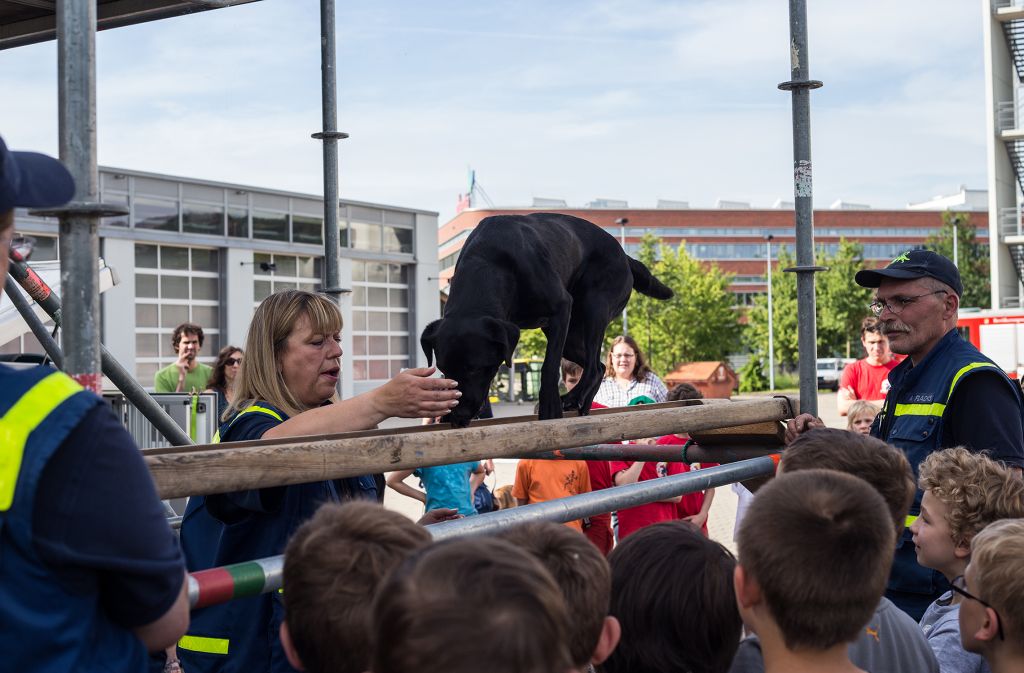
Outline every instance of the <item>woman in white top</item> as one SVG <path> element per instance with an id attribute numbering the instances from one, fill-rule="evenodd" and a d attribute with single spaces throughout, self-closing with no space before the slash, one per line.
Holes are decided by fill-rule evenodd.
<path id="1" fill-rule="evenodd" d="M 657 402 L 665 402 L 667 397 L 666 385 L 649 369 L 637 344 L 631 337 L 623 335 L 615 338 L 607 355 L 605 376 L 593 401 L 608 407 L 617 407 L 626 406 L 637 397 L 645 396 Z"/>

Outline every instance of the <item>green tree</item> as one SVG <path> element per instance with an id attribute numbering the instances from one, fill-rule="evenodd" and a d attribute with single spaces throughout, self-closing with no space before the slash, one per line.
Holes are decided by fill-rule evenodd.
<path id="1" fill-rule="evenodd" d="M 977 241 L 975 226 L 971 222 L 970 213 L 946 211 L 942 213 L 942 228 L 935 234 L 930 235 L 926 241 L 925 246 L 953 260 L 954 225 L 956 230 L 958 265 L 964 287 L 964 293 L 959 304 L 964 307 L 991 308 L 991 298 L 989 245 Z"/>

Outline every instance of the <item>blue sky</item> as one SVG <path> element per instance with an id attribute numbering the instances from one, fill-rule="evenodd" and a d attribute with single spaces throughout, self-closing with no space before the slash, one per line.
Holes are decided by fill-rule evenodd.
<path id="1" fill-rule="evenodd" d="M 337 2 L 339 127 L 353 136 L 341 145 L 341 196 L 440 211 L 442 224 L 452 215 L 470 165 L 496 205 L 528 205 L 533 196 L 560 198 L 579 206 L 595 198 L 625 199 L 634 207 L 653 206 L 659 198 L 687 201 L 694 207 L 712 207 L 717 199 L 748 201 L 759 207 L 792 197 L 790 96 L 775 87 L 789 77 L 787 3 L 759 0 L 709 1 L 609 0 L 546 2 Z M 105 165 L 322 194 L 320 146 L 308 136 L 320 128 L 319 3 L 314 0 L 263 0 L 254 4 L 98 33 L 98 159 Z M 985 121 L 981 3 L 962 0 L 863 0 L 857 2 L 809 1 L 810 73 L 826 85 L 811 95 L 815 204 L 823 208 L 838 198 L 879 207 L 899 207 L 965 186 L 985 188 Z M 0 108 L 0 131 L 12 147 L 57 152 L 56 44 L 49 43 L 0 52 L 0 82 L 7 103 Z"/>

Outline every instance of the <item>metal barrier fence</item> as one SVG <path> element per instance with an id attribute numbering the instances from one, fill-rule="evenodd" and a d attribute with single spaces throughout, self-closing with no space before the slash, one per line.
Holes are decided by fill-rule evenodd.
<path id="1" fill-rule="evenodd" d="M 588 493 L 427 526 L 436 541 L 468 535 L 492 533 L 527 522 L 542 521 L 562 523 L 607 512 L 657 501 L 749 479 L 773 475 L 779 461 L 779 453 L 734 463 Z M 188 578 L 188 596 L 191 607 L 196 609 L 232 600 L 271 592 L 282 588 L 284 556 L 275 556 L 191 573 Z"/>

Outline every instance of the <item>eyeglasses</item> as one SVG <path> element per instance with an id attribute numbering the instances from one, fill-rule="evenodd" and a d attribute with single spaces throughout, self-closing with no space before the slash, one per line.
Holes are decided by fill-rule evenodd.
<path id="1" fill-rule="evenodd" d="M 914 303 L 921 298 L 941 293 L 948 294 L 947 290 L 938 290 L 931 292 L 909 297 L 896 296 L 888 300 L 877 300 L 867 306 L 875 316 L 880 316 L 884 310 L 888 310 L 895 315 L 899 315 L 910 305 Z"/>
<path id="2" fill-rule="evenodd" d="M 621 353 L 623 354 L 612 354 L 612 359 L 633 359 L 636 357 L 635 354 L 627 354 Z"/>
<path id="3" fill-rule="evenodd" d="M 225 361 L 225 365 L 228 366 L 240 365 L 242 361 L 242 357 L 233 357 L 229 358 Z"/>
<path id="4" fill-rule="evenodd" d="M 953 580 L 951 584 L 951 589 L 965 598 L 976 601 L 987 608 L 992 609 L 996 615 L 997 621 L 998 635 L 1000 640 L 1004 640 L 1004 638 L 1001 620 L 996 610 L 991 604 L 972 594 L 966 590 L 966 581 L 964 576 L 960 575 Z"/>

